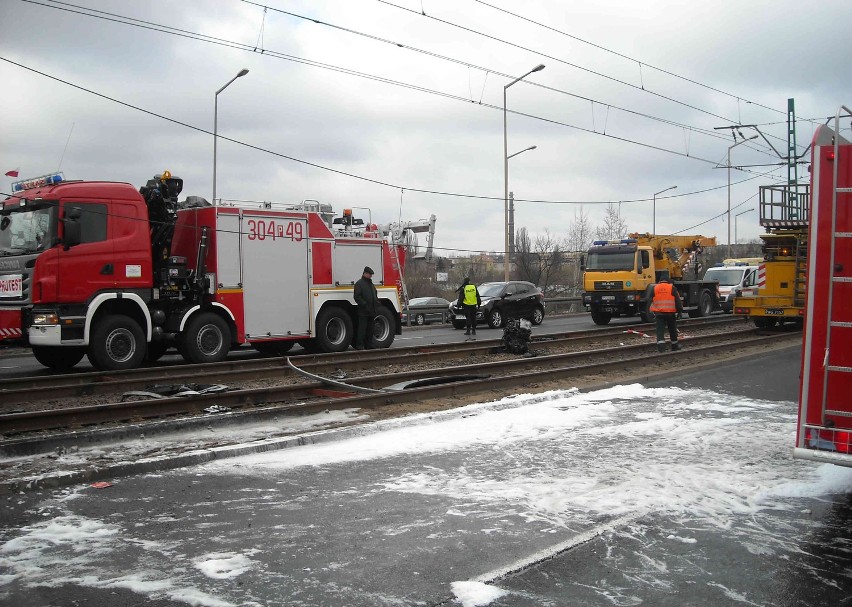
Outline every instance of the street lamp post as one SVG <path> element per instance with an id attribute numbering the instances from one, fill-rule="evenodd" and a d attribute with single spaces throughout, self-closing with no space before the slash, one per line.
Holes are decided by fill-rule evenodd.
<path id="1" fill-rule="evenodd" d="M 504 280 L 509 281 L 510 256 L 509 251 L 509 192 L 508 169 L 508 161 L 510 157 L 508 154 L 507 131 L 507 89 L 514 84 L 532 73 L 540 71 L 546 67 L 542 64 L 539 64 L 531 70 L 504 86 L 503 104 L 504 130 L 504 252 Z"/>
<path id="2" fill-rule="evenodd" d="M 515 252 L 516 245 L 514 237 L 514 201 L 512 191 L 509 194 L 509 215 L 507 232 L 509 235 L 509 246 L 508 250 L 511 257 Z M 510 155 L 509 158 L 512 158 L 524 152 L 536 149 L 538 147 L 534 145 Z"/>
<path id="3" fill-rule="evenodd" d="M 249 73 L 249 69 L 243 68 L 230 80 L 215 93 L 214 98 L 214 147 L 213 170 L 213 205 L 217 206 L 216 197 L 216 186 L 217 164 L 217 152 L 218 130 L 218 95 L 226 88 L 238 78 L 244 76 Z"/>
<path id="4" fill-rule="evenodd" d="M 754 135 L 754 136 L 741 140 L 728 147 L 727 158 L 727 229 L 727 257 L 730 258 L 731 254 L 731 189 L 730 176 L 731 168 L 730 155 L 733 148 L 750 140 L 756 139 L 759 135 Z"/>
<path id="5" fill-rule="evenodd" d="M 655 222 L 656 214 L 656 199 L 657 195 L 661 194 L 667 191 L 678 188 L 676 185 L 660 191 L 653 194 L 652 220 L 652 234 L 656 236 L 656 220 Z"/>
<path id="6" fill-rule="evenodd" d="M 755 210 L 756 209 L 752 208 L 736 214 L 735 213 L 734 220 L 734 242 L 736 245 L 737 241 L 737 219 L 739 216 L 744 214 Z M 730 256 L 730 250 L 728 256 L 729 258 Z"/>

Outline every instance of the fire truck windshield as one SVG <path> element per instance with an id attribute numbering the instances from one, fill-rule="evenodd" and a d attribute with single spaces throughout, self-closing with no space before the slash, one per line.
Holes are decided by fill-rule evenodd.
<path id="1" fill-rule="evenodd" d="M 56 203 L 41 202 L 34 204 L 30 203 L 25 206 L 4 209 L 0 221 L 0 255 L 12 255 L 35 252 L 49 247 L 56 233 Z"/>
<path id="2" fill-rule="evenodd" d="M 629 252 L 621 251 L 589 251 L 588 260 L 586 267 L 586 271 L 633 271 L 635 267 L 635 248 Z"/>

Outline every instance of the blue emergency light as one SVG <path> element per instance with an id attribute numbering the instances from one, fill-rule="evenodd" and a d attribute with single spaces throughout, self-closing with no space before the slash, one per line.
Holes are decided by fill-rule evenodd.
<path id="1" fill-rule="evenodd" d="M 11 183 L 12 192 L 19 192 L 30 189 L 58 184 L 64 181 L 64 175 L 60 172 L 48 174 L 33 178 L 19 181 Z"/>

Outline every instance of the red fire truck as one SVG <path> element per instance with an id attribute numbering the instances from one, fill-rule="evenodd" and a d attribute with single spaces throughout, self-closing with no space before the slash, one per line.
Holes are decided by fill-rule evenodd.
<path id="1" fill-rule="evenodd" d="M 824 125 L 816 131 L 813 142 L 811 173 L 811 209 L 806 304 L 799 413 L 795 457 L 852 467 L 852 143 L 839 135 L 841 117 L 848 121 L 852 113 L 845 105 L 836 116 L 833 129 Z"/>
<path id="2" fill-rule="evenodd" d="M 342 351 L 350 346 L 358 320 L 352 290 L 366 265 L 372 267 L 381 303 L 375 324 L 374 345 L 387 348 L 402 330 L 397 287 L 399 263 L 377 230 L 333 232 L 330 217 L 312 211 L 212 206 L 197 196 L 178 202 L 183 180 L 164 171 L 138 190 L 128 183 L 64 181 L 59 173 L 13 184 L 13 192 L 0 206 L 0 339 L 28 344 L 39 363 L 56 370 L 69 369 L 87 355 L 94 367 L 105 370 L 127 369 L 158 358 L 174 345 L 187 361 L 195 363 L 221 361 L 233 347 L 247 343 L 262 351 L 287 352 L 296 342 L 313 351 Z"/>

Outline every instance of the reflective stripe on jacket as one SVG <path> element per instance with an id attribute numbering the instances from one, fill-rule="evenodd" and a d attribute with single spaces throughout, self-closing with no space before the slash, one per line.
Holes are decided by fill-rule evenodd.
<path id="1" fill-rule="evenodd" d="M 669 283 L 660 283 L 654 286 L 653 300 L 650 307 L 650 311 L 657 313 L 676 313 L 677 309 L 674 292 L 675 286 Z"/>
<path id="2" fill-rule="evenodd" d="M 463 305 L 475 306 L 478 304 L 477 289 L 475 285 L 471 284 L 464 285 L 463 298 Z"/>

